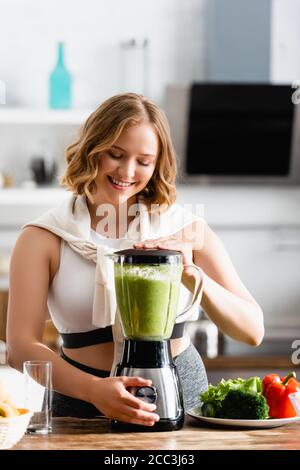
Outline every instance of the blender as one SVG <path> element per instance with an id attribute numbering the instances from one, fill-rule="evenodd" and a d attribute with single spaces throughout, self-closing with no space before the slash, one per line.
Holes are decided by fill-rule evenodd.
<path id="1" fill-rule="evenodd" d="M 156 412 L 161 418 L 150 428 L 145 426 L 126 423 L 111 419 L 111 430 L 168 431 L 180 429 L 183 424 L 184 418 L 183 397 L 179 377 L 171 354 L 170 341 L 176 318 L 187 312 L 195 303 L 199 289 L 200 281 L 196 283 L 192 304 L 179 314 L 177 313 L 183 267 L 181 252 L 172 250 L 134 249 L 128 249 L 115 252 L 107 256 L 114 261 L 114 272 L 116 296 L 119 314 L 124 336 L 122 353 L 120 361 L 113 372 L 113 376 L 139 376 L 152 381 L 152 386 L 132 387 L 128 389 L 133 395 L 146 402 L 156 404 Z"/>

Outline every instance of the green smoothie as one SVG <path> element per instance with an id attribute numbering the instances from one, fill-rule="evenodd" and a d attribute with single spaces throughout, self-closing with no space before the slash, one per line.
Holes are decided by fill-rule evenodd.
<path id="1" fill-rule="evenodd" d="M 167 339 L 171 336 L 175 321 L 178 306 L 182 269 L 182 264 L 168 264 L 156 266 L 154 265 L 142 265 L 124 264 L 123 266 L 119 265 L 115 265 L 115 279 L 116 295 L 125 336 L 132 339 L 155 340 Z"/>

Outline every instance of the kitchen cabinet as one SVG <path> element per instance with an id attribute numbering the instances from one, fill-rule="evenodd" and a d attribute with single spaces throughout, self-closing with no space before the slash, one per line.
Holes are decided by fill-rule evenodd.
<path id="1" fill-rule="evenodd" d="M 230 227 L 216 228 L 216 231 L 222 240 L 242 280 L 262 308 L 264 313 L 266 334 L 264 344 L 257 349 L 267 348 L 270 355 L 277 339 L 277 354 L 291 354 L 291 344 L 293 339 L 300 338 L 300 279 L 299 275 L 300 257 L 300 226 L 288 227 L 283 226 L 257 227 L 253 226 L 245 227 Z M 227 339 L 225 349 L 227 354 L 234 354 L 243 351 L 248 354 L 256 354 L 258 350 Z M 285 351 L 278 349 L 285 347 Z"/>
<path id="2" fill-rule="evenodd" d="M 58 188 L 50 188 L 22 189 L 11 188 L 0 190 L 0 292 L 8 289 L 8 271 L 10 256 L 14 245 L 20 232 L 21 227 L 26 223 L 36 218 L 53 207 L 59 204 L 66 197 L 68 193 L 62 189 Z"/>
<path id="3" fill-rule="evenodd" d="M 246 379 L 250 377 L 257 376 L 261 378 L 271 373 L 277 373 L 281 376 L 288 375 L 291 371 L 295 371 L 298 378 L 300 377 L 300 364 L 293 364 L 290 356 L 263 356 L 263 355 L 254 357 L 249 356 L 227 356 L 223 355 L 215 358 L 202 358 L 207 371 L 208 382 L 216 386 L 220 382 L 223 377 L 226 380 L 240 377 Z"/>
<path id="4" fill-rule="evenodd" d="M 300 257 L 300 226 L 291 228 L 279 227 L 250 227 L 240 228 L 230 227 L 216 230 L 226 247 L 237 270 L 246 286 L 257 300 L 263 307 L 265 315 L 265 327 L 289 327 L 300 326 L 300 279 L 299 275 Z"/>
<path id="5" fill-rule="evenodd" d="M 18 235 L 18 230 L 12 228 L 6 229 L 2 228 L 0 231 L 0 291 L 6 291 L 8 284 L 8 274 L 10 258 L 12 249 Z"/>
<path id="6" fill-rule="evenodd" d="M 8 297 L 8 292 L 6 291 L 0 291 L 0 341 L 5 341 L 6 335 L 6 317 L 7 313 Z"/>

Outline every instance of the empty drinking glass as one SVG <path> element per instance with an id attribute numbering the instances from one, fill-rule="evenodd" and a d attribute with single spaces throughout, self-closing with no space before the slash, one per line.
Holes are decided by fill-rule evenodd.
<path id="1" fill-rule="evenodd" d="M 32 411 L 33 415 L 29 424 L 27 431 L 31 433 L 42 434 L 48 434 L 52 430 L 51 421 L 52 377 L 52 363 L 49 361 L 26 361 L 23 365 L 25 392 L 25 407 Z"/>
<path id="2" fill-rule="evenodd" d="M 300 391 L 296 392 L 291 394 L 289 394 L 289 398 L 293 406 L 295 411 L 300 418 Z"/>

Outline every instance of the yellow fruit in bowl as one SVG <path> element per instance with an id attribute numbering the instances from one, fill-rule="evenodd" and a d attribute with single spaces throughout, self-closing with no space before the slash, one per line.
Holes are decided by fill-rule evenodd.
<path id="1" fill-rule="evenodd" d="M 2 402 L 0 402 L 0 417 L 7 418 L 9 418 L 17 416 L 20 414 L 17 408 L 16 408 L 10 404 Z"/>
<path id="2" fill-rule="evenodd" d="M 15 405 L 10 398 L 4 383 L 0 380 L 0 419 L 3 418 L 10 418 L 15 417 L 20 415 L 20 413 L 18 409 Z"/>
<path id="3" fill-rule="evenodd" d="M 28 410 L 19 408 L 18 410 L 19 414 L 17 416 L 9 417 L 0 417 L 0 449 L 9 449 L 13 447 L 24 435 L 28 426 L 33 413 Z"/>
<path id="4" fill-rule="evenodd" d="M 0 381 L 0 449 L 10 449 L 22 438 L 25 433 L 28 426 L 33 413 L 27 409 L 21 408 L 17 408 L 13 402 L 10 398 L 4 383 Z"/>

